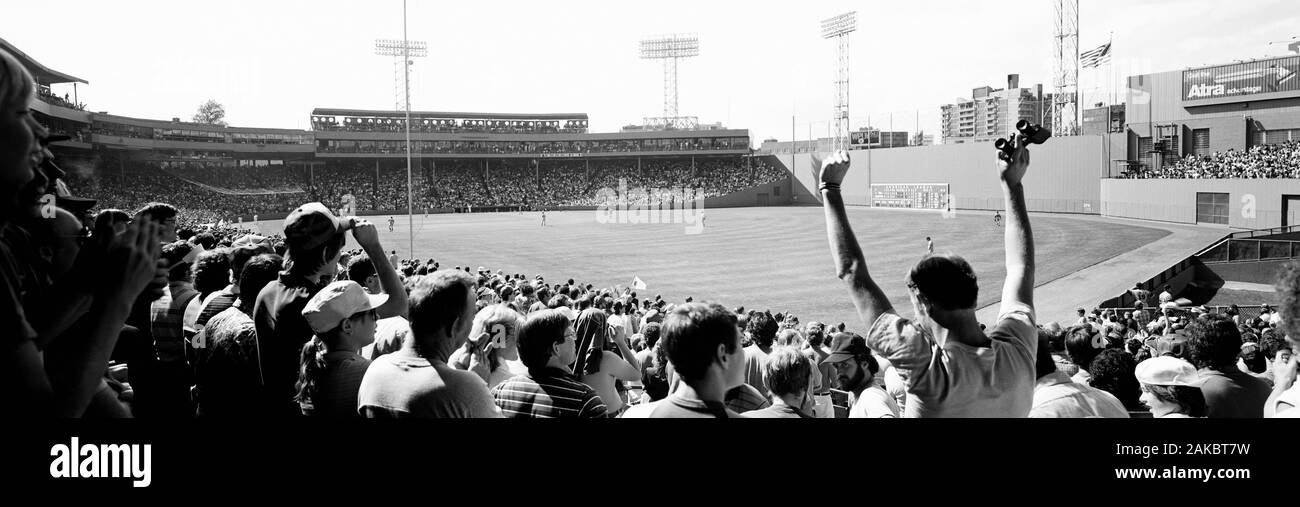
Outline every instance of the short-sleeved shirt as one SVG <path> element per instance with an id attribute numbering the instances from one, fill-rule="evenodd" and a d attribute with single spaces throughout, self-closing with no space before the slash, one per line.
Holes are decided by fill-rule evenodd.
<path id="1" fill-rule="evenodd" d="M 608 417 L 606 406 L 593 389 L 568 372 L 557 368 L 545 368 L 538 370 L 530 370 L 527 375 L 515 376 L 496 387 L 492 392 L 493 398 L 505 417 L 516 418 L 601 418 Z"/>
<path id="2" fill-rule="evenodd" d="M 1116 397 L 1108 392 L 1082 384 L 1073 382 L 1064 372 L 1056 371 L 1038 379 L 1034 391 L 1034 402 L 1029 417 L 1034 418 L 1129 418 L 1128 411 Z"/>
<path id="3" fill-rule="evenodd" d="M 485 418 L 500 417 L 501 413 L 482 378 L 472 372 L 456 370 L 442 361 L 432 362 L 409 349 L 402 350 L 382 356 L 372 362 L 361 383 L 357 400 L 359 413 L 366 418 Z"/>
<path id="4" fill-rule="evenodd" d="M 765 352 L 756 344 L 743 349 L 745 357 L 745 383 L 755 388 L 761 395 L 765 397 L 769 394 L 763 378 L 763 371 L 770 352 Z"/>
<path id="5" fill-rule="evenodd" d="M 304 277 L 282 273 L 277 280 L 270 283 L 257 295 L 253 316 L 256 328 L 261 369 L 268 394 L 284 405 L 287 414 L 301 413 L 293 399 L 296 393 L 295 384 L 297 380 L 302 347 L 314 335 L 301 312 L 306 304 L 323 286 L 309 281 Z"/>
<path id="6" fill-rule="evenodd" d="M 1205 399 L 1207 411 L 1206 415 L 1210 418 L 1262 418 L 1265 404 L 1271 393 L 1271 389 L 1266 382 L 1234 367 L 1229 371 L 1220 371 L 1204 368 L 1199 371 L 1201 377 L 1204 381 L 1200 386 Z"/>
<path id="7" fill-rule="evenodd" d="M 791 419 L 814 418 L 812 415 L 807 414 L 800 410 L 784 403 L 778 403 L 766 408 L 745 413 L 743 417 L 750 418 L 786 418 Z"/>
<path id="8" fill-rule="evenodd" d="M 1136 308 L 1133 312 L 1133 318 L 1141 329 L 1147 329 L 1151 322 L 1151 318 L 1149 313 L 1145 310 L 1136 310 Z"/>
<path id="9" fill-rule="evenodd" d="M 674 394 L 660 401 L 632 406 L 622 414 L 621 418 L 741 418 L 746 417 L 727 408 L 724 404 L 694 399 L 686 399 Z"/>
<path id="10" fill-rule="evenodd" d="M 374 342 L 362 348 L 361 355 L 372 361 L 380 356 L 400 350 L 406 337 L 410 332 L 409 322 L 404 317 L 396 316 L 377 320 Z"/>
<path id="11" fill-rule="evenodd" d="M 1275 418 L 1293 418 L 1300 417 L 1300 383 L 1298 383 L 1285 391 L 1274 401 L 1275 405 Z M 1293 407 L 1288 408 L 1280 412 L 1276 412 L 1278 405 L 1275 404 L 1278 402 L 1283 402 Z"/>
<path id="12" fill-rule="evenodd" d="M 891 363 L 907 383 L 909 395 L 906 404 L 906 417 L 1027 417 L 1032 406 L 1034 385 L 1036 380 L 1035 357 L 1037 346 L 1037 331 L 1032 308 L 1021 304 L 1002 315 L 988 331 L 989 345 L 977 348 L 951 339 L 940 345 L 927 330 L 891 312 L 881 315 L 872 326 L 866 339 L 868 346 Z"/>
<path id="13" fill-rule="evenodd" d="M 331 418 L 356 418 L 360 416 L 357 410 L 357 398 L 362 380 L 371 362 L 352 351 L 336 351 L 325 354 L 326 367 L 323 372 L 322 379 L 318 384 L 310 405 L 302 407 L 304 414 L 309 416 Z"/>
<path id="14" fill-rule="evenodd" d="M 1140 301 L 1145 305 L 1149 303 L 1150 291 L 1143 289 L 1131 289 L 1130 292 L 1134 297 L 1136 301 Z"/>
<path id="15" fill-rule="evenodd" d="M 863 390 L 857 397 L 849 412 L 849 418 L 897 418 L 901 416 L 900 410 L 896 402 L 883 388 L 873 385 Z"/>

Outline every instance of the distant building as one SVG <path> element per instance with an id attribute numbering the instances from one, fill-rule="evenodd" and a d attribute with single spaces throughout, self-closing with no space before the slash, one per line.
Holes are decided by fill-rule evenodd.
<path id="1" fill-rule="evenodd" d="M 959 99 L 957 103 L 941 105 L 941 133 L 945 144 L 991 141 L 1007 135 L 1019 120 L 1025 120 L 1051 128 L 1051 94 L 1044 94 L 1042 85 L 1038 84 L 1031 88 L 1019 88 L 1019 75 L 1013 74 L 1008 76 L 1008 88 L 996 89 L 986 86 L 973 89 L 971 100 Z"/>

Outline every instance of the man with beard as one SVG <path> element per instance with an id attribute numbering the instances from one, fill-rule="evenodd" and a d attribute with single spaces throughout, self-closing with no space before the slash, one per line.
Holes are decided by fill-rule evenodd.
<path id="1" fill-rule="evenodd" d="M 900 410 L 896 402 L 884 389 L 873 382 L 879 367 L 863 337 L 852 333 L 836 333 L 832 339 L 832 353 L 822 362 L 833 366 L 836 387 L 841 390 L 853 393 L 855 400 L 849 412 L 849 418 L 896 418 L 900 416 Z"/>

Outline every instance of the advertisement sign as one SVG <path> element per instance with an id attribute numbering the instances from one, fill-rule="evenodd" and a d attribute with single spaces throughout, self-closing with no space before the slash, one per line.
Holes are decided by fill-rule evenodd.
<path id="1" fill-rule="evenodd" d="M 1246 98 L 1256 95 L 1284 92 L 1294 92 L 1300 96 L 1300 55 L 1273 59 L 1183 71 L 1183 101 L 1194 101 L 1240 97 Z"/>

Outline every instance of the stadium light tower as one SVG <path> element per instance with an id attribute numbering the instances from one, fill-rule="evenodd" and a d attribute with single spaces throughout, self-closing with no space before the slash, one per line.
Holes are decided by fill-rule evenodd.
<path id="1" fill-rule="evenodd" d="M 1079 117 L 1078 97 L 1079 53 L 1078 49 L 1079 33 L 1079 9 L 1078 0 L 1055 0 L 1055 28 L 1054 79 L 1055 91 L 1052 110 L 1052 128 L 1060 135 L 1074 135 L 1078 133 Z"/>
<path id="2" fill-rule="evenodd" d="M 403 40 L 376 40 L 375 52 L 380 55 L 403 56 L 404 78 L 404 95 L 403 100 L 405 112 L 405 120 L 404 124 L 406 143 L 408 213 L 408 238 L 410 250 L 408 256 L 415 258 L 413 216 L 411 136 L 410 131 L 410 99 L 409 72 L 413 57 L 422 57 L 427 56 L 427 44 L 422 41 L 410 41 L 407 37 L 407 1 L 403 0 Z"/>
<path id="3" fill-rule="evenodd" d="M 852 11 L 821 21 L 822 37 L 826 39 L 834 39 L 836 43 L 837 64 L 835 81 L 836 99 L 832 119 L 833 129 L 832 150 L 849 149 L 849 95 L 850 43 L 849 34 L 856 30 L 856 11 Z"/>
<path id="4" fill-rule="evenodd" d="M 663 118 L 646 118 L 647 125 L 658 124 L 665 128 L 695 129 L 698 125 L 696 117 L 681 117 L 678 113 L 678 86 L 677 71 L 678 61 L 682 58 L 698 56 L 700 52 L 699 38 L 693 34 L 674 34 L 643 39 L 640 42 L 640 59 L 661 59 L 664 64 L 664 107 Z"/>
<path id="5" fill-rule="evenodd" d="M 411 58 L 428 56 L 427 43 L 423 41 L 410 41 L 390 39 L 375 39 L 375 55 L 394 57 L 394 80 L 395 110 L 402 111 L 404 100 L 409 100 L 409 94 L 403 94 L 404 81 L 400 74 L 399 69 L 404 69 L 409 74 L 409 67 L 412 63 Z"/>

